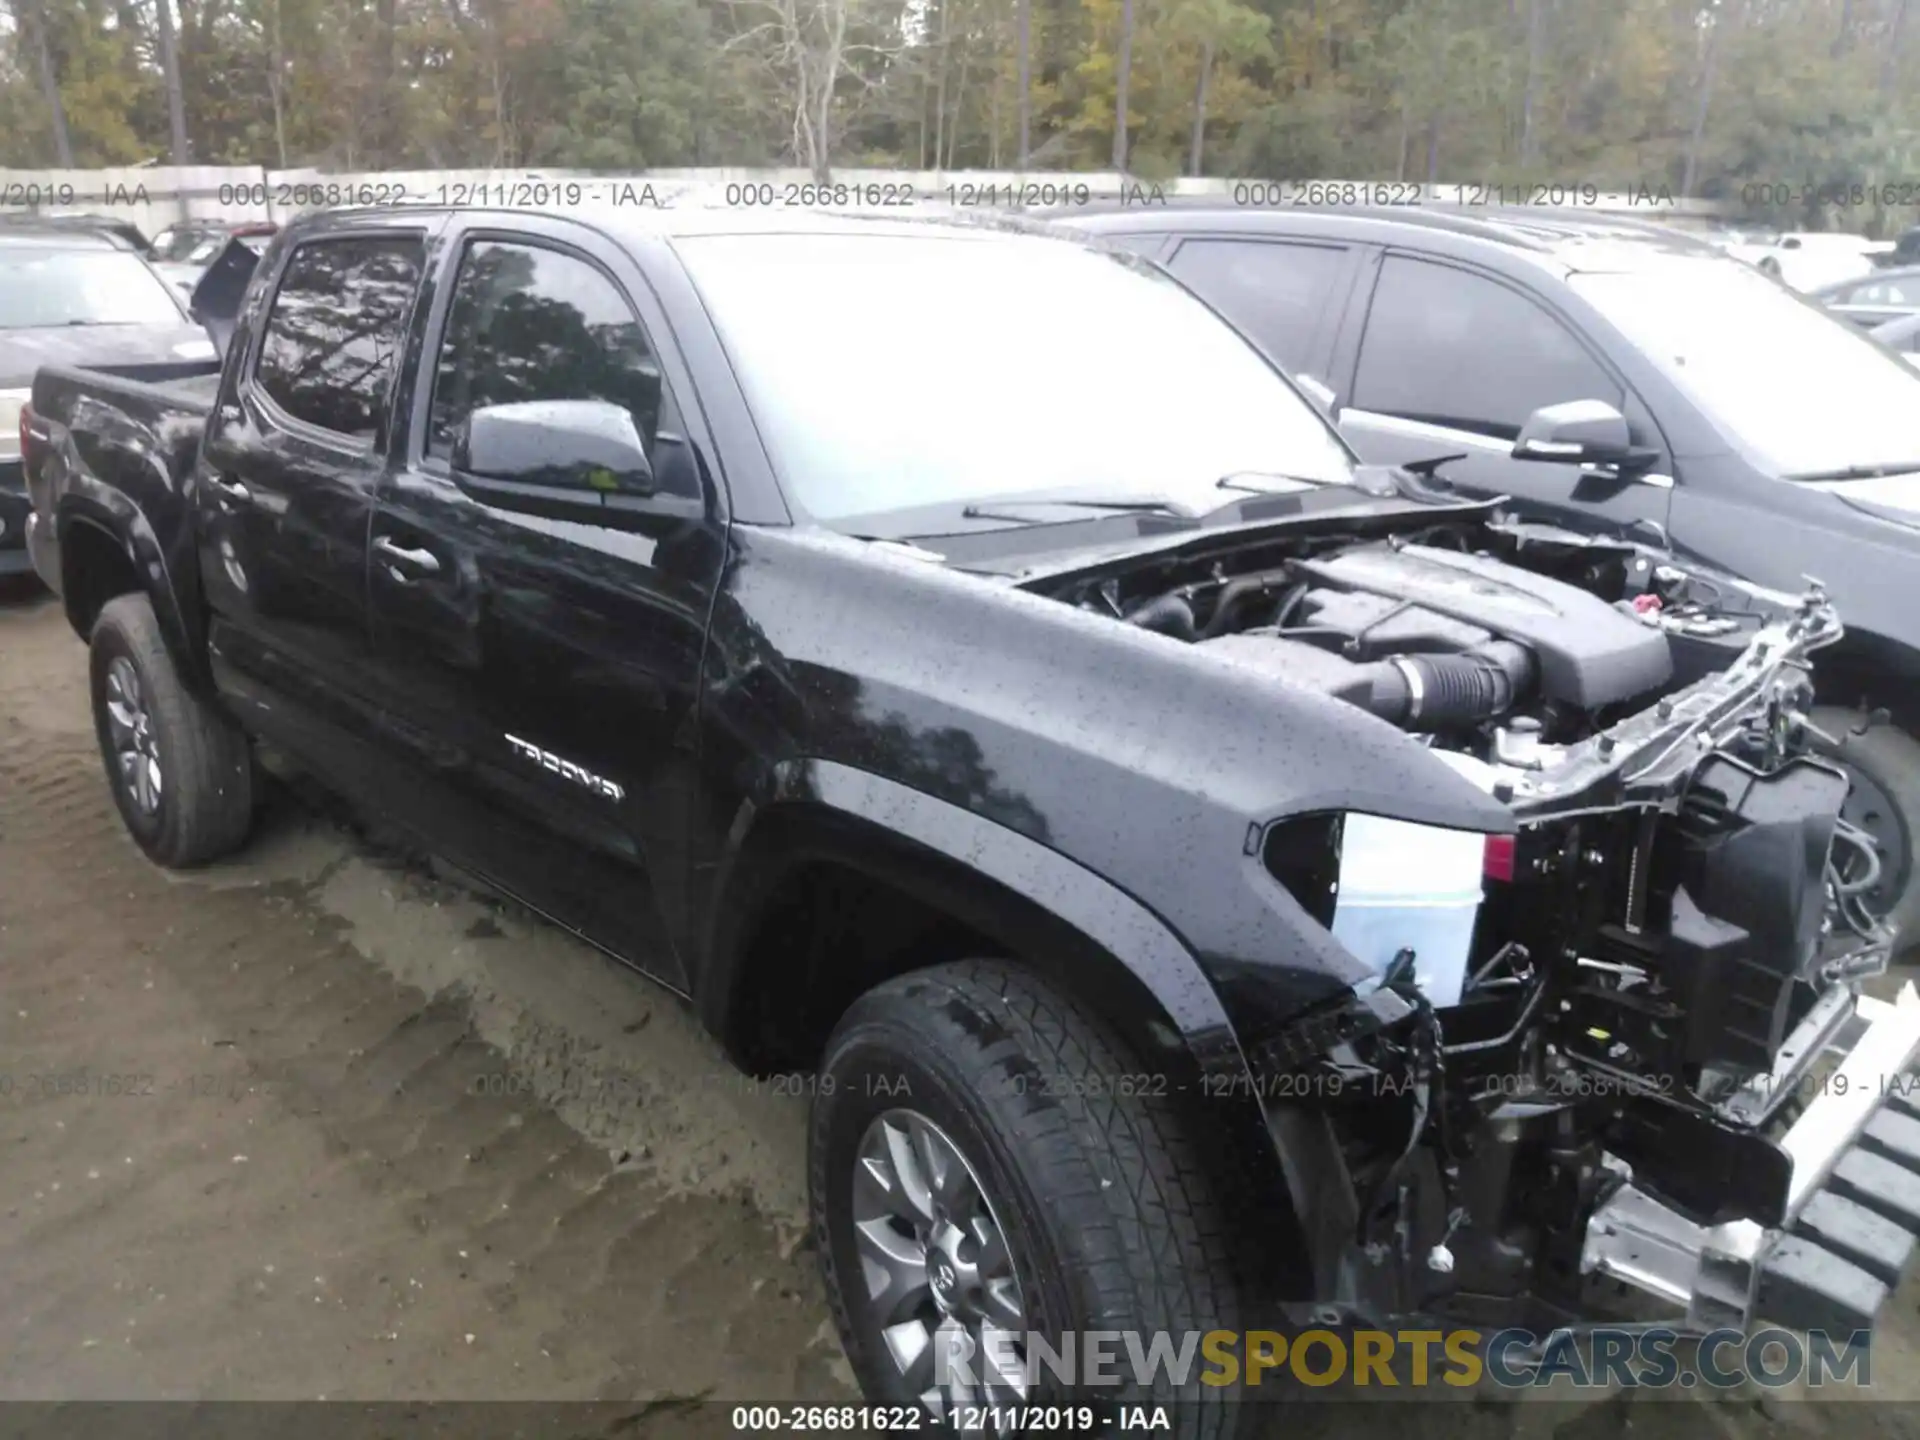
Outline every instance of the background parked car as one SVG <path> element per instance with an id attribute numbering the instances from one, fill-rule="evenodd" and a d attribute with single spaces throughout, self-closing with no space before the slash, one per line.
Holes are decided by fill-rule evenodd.
<path id="1" fill-rule="evenodd" d="M 1873 338 L 1899 353 L 1911 364 L 1920 367 L 1920 310 L 1916 310 L 1898 318 L 1884 322 L 1870 331 Z"/>
<path id="2" fill-rule="evenodd" d="M 149 256 L 159 273 L 185 294 L 191 294 L 196 284 L 230 239 L 237 239 L 257 253 L 262 252 L 279 227 L 269 222 L 185 221 L 168 228 L 155 238 Z"/>
<path id="3" fill-rule="evenodd" d="M 0 576 L 27 572 L 25 532 L 29 508 L 20 463 L 25 410 L 34 373 L 47 363 L 111 366 L 132 363 L 186 366 L 211 360 L 216 352 L 204 329 L 190 318 L 183 300 L 142 257 L 116 236 L 93 233 L 79 227 L 0 226 Z"/>
<path id="4" fill-rule="evenodd" d="M 0 232 L 27 230 L 61 233 L 80 233 L 113 236 L 129 248 L 143 254 L 151 248 L 151 241 L 137 225 L 123 217 L 94 214 L 49 215 L 31 212 L 0 212 Z"/>
<path id="5" fill-rule="evenodd" d="M 1763 585 L 1794 592 L 1810 573 L 1828 583 L 1847 627 L 1847 639 L 1821 657 L 1819 722 L 1856 778 L 1848 814 L 1879 842 L 1886 862 L 1871 888 L 1873 902 L 1910 936 L 1920 932 L 1913 838 L 1920 814 L 1920 614 L 1911 601 L 1920 580 L 1920 374 L 1871 337 L 1699 241 L 1624 222 L 1523 213 L 1422 210 L 1263 211 L 1192 206 L 1060 215 L 1061 223 L 1157 260 L 1224 314 L 1279 364 L 1330 393 L 1341 431 L 1366 460 L 1399 465 L 1453 455 L 1441 476 L 1467 492 L 1511 496 L 1516 510 L 1582 530 L 1655 536 L 1674 550 Z M 1581 465 L 1513 454 L 1522 427 L 1543 408 L 1571 401 L 1601 403 L 1621 458 L 1614 466 Z M 1895 721 L 1855 736 L 1861 704 L 1887 707 Z"/>
<path id="6" fill-rule="evenodd" d="M 1727 254 L 1747 262 L 1803 292 L 1868 276 L 1876 271 L 1876 253 L 1890 253 L 1889 247 L 1861 236 L 1837 232 L 1785 232 L 1769 243 L 1734 243 L 1724 247 Z"/>
<path id="7" fill-rule="evenodd" d="M 1824 305 L 1835 314 L 1867 329 L 1920 310 L 1920 264 L 1880 270 L 1865 279 L 1846 281 L 1809 291 L 1809 297 Z"/>

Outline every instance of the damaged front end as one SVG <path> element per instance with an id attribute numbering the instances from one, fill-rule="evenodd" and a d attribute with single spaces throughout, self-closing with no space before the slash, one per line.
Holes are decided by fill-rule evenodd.
<path id="1" fill-rule="evenodd" d="M 1849 781 L 1814 751 L 1812 662 L 1842 628 L 1818 584 L 1798 598 L 1763 590 L 1628 542 L 1581 537 L 1462 506 L 1437 514 L 1305 521 L 1279 532 L 1030 581 L 1057 599 L 1163 634 L 1274 681 L 1339 699 L 1399 728 L 1506 808 L 1511 834 L 1453 832 L 1355 812 L 1290 814 L 1255 828 L 1247 852 L 1372 978 L 1307 1011 L 1239 1020 L 1314 1274 L 1302 1303 L 1317 1323 L 1378 1324 L 1415 1317 L 1543 1329 L 1595 1319 L 1638 1297 L 1710 1326 L 1773 1322 L 1854 1329 L 1870 1325 L 1920 1233 L 1920 1108 L 1908 1113 L 1903 1079 L 1920 1045 L 1920 993 L 1882 1003 L 1861 992 L 1888 964 L 1895 938 L 1862 904 L 1878 873 L 1873 842 L 1840 816 Z"/>
<path id="2" fill-rule="evenodd" d="M 1841 632 L 1819 588 L 1753 632 L 1732 663 L 1571 744 L 1541 744 L 1537 727 L 1497 727 L 1483 763 L 1518 822 L 1515 837 L 1490 837 L 1468 968 L 1457 992 L 1430 995 L 1415 947 L 1397 952 L 1378 987 L 1263 1039 L 1256 1061 L 1281 1093 L 1319 1101 L 1270 1110 L 1307 1201 L 1318 1314 L 1359 1320 L 1423 1314 L 1482 1324 L 1564 1325 L 1588 1321 L 1632 1295 L 1685 1311 L 1689 1326 L 1869 1327 L 1920 1234 L 1920 1106 L 1907 1106 L 1902 1078 L 1920 1045 L 1920 999 L 1909 985 L 1892 1004 L 1862 996 L 1861 982 L 1885 970 L 1894 938 L 1857 905 L 1874 857 L 1840 817 L 1847 778 L 1809 750 L 1810 655 Z M 1305 904 L 1337 907 L 1342 862 L 1275 870 Z"/>

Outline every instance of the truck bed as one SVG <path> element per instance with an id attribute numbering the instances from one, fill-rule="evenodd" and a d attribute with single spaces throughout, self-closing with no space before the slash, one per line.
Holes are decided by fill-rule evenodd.
<path id="1" fill-rule="evenodd" d="M 166 551 L 185 534 L 189 520 L 182 502 L 182 486 L 196 459 L 199 433 L 211 412 L 220 382 L 219 360 L 86 367 L 44 366 L 34 376 L 31 403 L 36 440 L 26 466 L 28 497 L 33 513 L 27 524 L 27 550 L 36 573 L 55 592 L 62 590 L 57 517 L 70 502 L 99 514 L 131 509 L 141 514 L 145 528 Z"/>
<path id="2" fill-rule="evenodd" d="M 221 361 L 216 360 L 137 363 L 85 367 L 43 366 L 36 374 L 33 391 L 36 414 L 53 415 L 53 406 L 42 407 L 43 394 L 50 400 L 56 394 L 71 396 L 82 393 L 95 398 L 111 397 L 122 401 L 203 415 L 210 412 L 220 379 Z"/>

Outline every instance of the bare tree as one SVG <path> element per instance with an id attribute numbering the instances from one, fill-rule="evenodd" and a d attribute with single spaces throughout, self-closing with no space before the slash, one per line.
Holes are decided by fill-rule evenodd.
<path id="1" fill-rule="evenodd" d="M 1879 89 L 1882 95 L 1891 95 L 1900 72 L 1901 52 L 1910 0 L 1897 0 L 1891 21 L 1879 82 Z"/>
<path id="2" fill-rule="evenodd" d="M 1196 177 L 1202 175 L 1202 169 L 1208 84 L 1214 57 L 1214 39 L 1209 35 L 1202 41 L 1202 53 L 1199 65 L 1191 130 L 1189 174 Z"/>
<path id="3" fill-rule="evenodd" d="M 1116 171 L 1125 172 L 1128 155 L 1128 99 L 1134 19 L 1134 0 L 1123 0 L 1117 62 L 1116 93 L 1116 115 L 1113 142 L 1112 165 Z"/>
<path id="4" fill-rule="evenodd" d="M 160 61 L 167 95 L 172 159 L 175 166 L 187 166 L 191 160 L 185 117 L 184 94 L 180 69 L 172 0 L 154 0 L 159 41 Z"/>
<path id="5" fill-rule="evenodd" d="M 865 18 L 863 0 L 732 0 L 737 12 L 754 18 L 728 42 L 728 47 L 757 50 L 778 84 L 789 125 L 793 157 L 820 182 L 830 181 L 836 102 L 840 85 L 849 78 L 860 79 L 848 63 L 857 56 L 891 59 L 904 47 L 904 38 L 895 33 L 890 44 L 848 40 L 852 22 Z M 940 163 L 940 137 L 936 137 L 934 161 Z"/>
<path id="6" fill-rule="evenodd" d="M 1529 0 L 1526 33 L 1527 37 L 1526 64 L 1522 101 L 1520 156 L 1523 165 L 1533 163 L 1538 157 L 1539 146 L 1535 112 L 1540 75 L 1545 24 L 1544 10 L 1548 0 Z"/>
<path id="7" fill-rule="evenodd" d="M 270 71 L 268 79 L 273 118 L 278 169 L 287 169 L 287 156 L 285 106 L 286 57 L 283 38 L 281 0 L 272 0 L 268 21 L 268 36 Z"/>
<path id="8" fill-rule="evenodd" d="M 1019 87 L 1018 108 L 1019 119 L 1018 168 L 1024 173 L 1030 162 L 1031 87 L 1030 80 L 1031 52 L 1031 0 L 1018 0 L 1017 15 L 1018 83 Z"/>
<path id="9" fill-rule="evenodd" d="M 21 0 L 20 11 L 23 21 L 30 20 L 37 57 L 38 78 L 50 118 L 58 163 L 62 169 L 73 169 L 74 161 L 70 133 L 63 101 L 54 65 L 44 0 Z"/>
<path id="10" fill-rule="evenodd" d="M 1726 0 L 1725 6 L 1717 6 L 1708 21 L 1700 93 L 1686 150 L 1681 185 L 1681 199 L 1691 198 L 1698 169 L 1699 153 L 1704 137 L 1713 94 L 1722 44 L 1726 31 L 1735 23 L 1738 0 Z"/>

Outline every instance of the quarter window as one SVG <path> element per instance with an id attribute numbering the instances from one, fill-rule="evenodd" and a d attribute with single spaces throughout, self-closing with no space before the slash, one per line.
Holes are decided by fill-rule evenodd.
<path id="1" fill-rule="evenodd" d="M 455 283 L 434 380 L 427 441 L 428 454 L 449 458 L 461 424 L 474 409 L 491 405 L 548 400 L 604 400 L 627 408 L 651 456 L 663 399 L 661 373 L 654 351 L 624 295 L 605 274 L 581 258 L 530 245 L 488 241 L 473 244 L 463 259 Z"/>
<path id="2" fill-rule="evenodd" d="M 1581 399 L 1599 399 L 1620 407 L 1624 392 L 1559 320 L 1520 292 L 1465 270 L 1391 255 L 1384 262 L 1368 316 L 1354 384 L 1353 405 L 1358 409 L 1511 440 L 1530 414 L 1543 406 Z"/>
<path id="3" fill-rule="evenodd" d="M 1183 243 L 1173 263 L 1173 272 L 1292 374 L 1309 364 L 1311 347 L 1324 308 L 1344 270 L 1348 252 L 1341 247 L 1264 241 L 1199 240 Z"/>
<path id="4" fill-rule="evenodd" d="M 271 305 L 254 380 L 282 411 L 298 420 L 356 440 L 371 441 L 385 423 L 394 375 L 422 268 L 423 245 L 417 237 L 384 235 L 317 240 L 302 245 L 292 253 Z"/>

